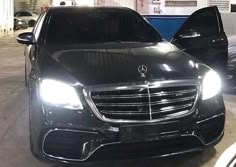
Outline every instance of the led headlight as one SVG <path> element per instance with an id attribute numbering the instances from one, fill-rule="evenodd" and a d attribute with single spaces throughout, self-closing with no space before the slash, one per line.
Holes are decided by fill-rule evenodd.
<path id="1" fill-rule="evenodd" d="M 39 88 L 40 92 L 40 96 L 43 102 L 59 107 L 70 109 L 83 109 L 83 106 L 79 97 L 76 92 L 75 88 L 67 84 L 54 80 L 49 79 L 45 79 L 41 81 Z"/>
<path id="2" fill-rule="evenodd" d="M 206 100 L 214 96 L 220 92 L 221 90 L 221 81 L 220 77 L 215 71 L 211 70 L 209 71 L 208 71 L 203 79 L 202 88 L 202 99 L 205 100 Z"/>

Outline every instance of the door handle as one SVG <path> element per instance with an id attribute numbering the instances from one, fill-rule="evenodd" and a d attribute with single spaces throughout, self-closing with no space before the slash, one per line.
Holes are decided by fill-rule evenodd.
<path id="1" fill-rule="evenodd" d="M 224 41 L 224 39 L 222 38 L 218 38 L 220 39 L 213 39 L 212 42 L 214 43 L 218 43 Z"/>

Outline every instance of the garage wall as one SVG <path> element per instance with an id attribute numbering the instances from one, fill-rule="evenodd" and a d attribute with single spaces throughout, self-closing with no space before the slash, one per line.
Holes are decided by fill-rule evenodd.
<path id="1" fill-rule="evenodd" d="M 99 6 L 121 6 L 130 8 L 135 10 L 136 8 L 136 0 L 95 0 L 95 4 Z"/>
<path id="2" fill-rule="evenodd" d="M 28 10 L 33 11 L 40 12 L 42 6 L 49 6 L 51 4 L 51 0 L 14 0 L 14 12 L 22 10 Z"/>
<path id="3" fill-rule="evenodd" d="M 218 9 L 222 12 L 230 12 L 230 0 L 219 0 L 221 1 L 217 0 L 209 0 L 209 6 L 218 6 Z"/>
<path id="4" fill-rule="evenodd" d="M 196 5 L 197 6 L 191 6 L 185 5 L 187 6 L 183 5 L 177 6 L 173 6 L 167 7 L 169 6 L 164 7 L 163 12 L 163 14 L 168 15 L 189 15 L 195 11 L 199 8 L 201 8 L 203 6 L 203 2 L 205 1 L 202 0 L 197 0 Z"/>
<path id="5" fill-rule="evenodd" d="M 34 2 L 35 0 L 33 0 L 33 4 L 31 1 L 30 3 L 32 12 L 33 11 L 40 12 L 41 8 L 41 7 L 46 6 L 50 6 L 51 2 L 51 0 L 36 0 L 36 3 Z"/>
<path id="6" fill-rule="evenodd" d="M 13 23 L 14 22 L 13 15 L 13 4 L 14 6 L 13 0 L 0 0 L 0 36 L 3 36 L 4 35 L 13 33 Z"/>
<path id="7" fill-rule="evenodd" d="M 135 4 L 136 4 L 135 0 L 106 0 L 105 2 L 105 6 L 121 6 L 128 7 L 135 10 L 136 6 Z"/>
<path id="8" fill-rule="evenodd" d="M 106 6 L 125 6 L 129 7 L 133 9 L 137 9 L 138 12 L 144 15 L 189 15 L 191 14 L 198 9 L 203 8 L 209 6 L 218 6 L 220 12 L 229 12 L 230 10 L 230 3 L 236 3 L 236 0 L 97 0 L 98 1 L 104 1 Z M 166 1 L 170 2 L 174 2 L 178 1 L 183 3 L 182 4 L 186 1 L 186 5 L 188 2 L 196 2 L 196 5 L 191 6 L 185 5 L 176 5 L 168 6 Z M 159 13 L 158 10 L 162 10 Z"/>
<path id="9" fill-rule="evenodd" d="M 153 3 L 153 0 L 137 0 L 138 12 L 144 15 L 189 15 L 195 11 L 196 10 L 200 8 L 206 7 L 208 5 L 208 1 L 207 0 L 166 0 L 156 0 L 156 3 Z M 186 4 L 190 1 L 196 5 L 187 5 L 183 5 L 185 1 L 186 1 Z M 167 5 L 167 1 L 169 2 L 168 4 L 172 3 L 172 5 Z M 177 4 L 177 3 L 175 4 L 176 1 L 181 2 Z M 158 10 L 161 10 L 161 12 L 158 12 Z"/>
<path id="10" fill-rule="evenodd" d="M 62 1 L 65 2 L 66 6 L 71 6 L 72 5 L 72 1 L 70 0 L 53 0 L 52 2 L 52 6 L 60 6 L 60 4 Z M 77 0 L 77 1 L 78 1 L 79 0 Z M 73 2 L 74 2 L 74 1 L 73 0 Z M 75 2 L 76 2 L 76 1 L 75 0 Z"/>
<path id="11" fill-rule="evenodd" d="M 226 33 L 228 36 L 235 35 L 236 35 L 236 13 L 221 13 L 222 21 L 223 21 L 224 29 Z"/>
<path id="12" fill-rule="evenodd" d="M 236 0 L 157 0 L 155 1 L 159 3 L 153 4 L 153 1 L 155 0 L 137 0 L 138 4 L 138 10 L 141 14 L 146 15 L 189 15 L 191 14 L 198 9 L 206 7 L 215 5 L 219 7 L 220 12 L 229 12 L 230 10 L 230 3 L 236 3 Z M 152 12 L 155 11 L 154 8 L 158 8 L 159 5 L 162 12 L 158 13 Z M 190 1 L 190 4 L 194 4 L 195 1 L 195 5 L 189 5 L 189 3 Z M 173 5 L 167 5 L 171 3 Z M 180 3 L 175 3 L 178 2 Z"/>

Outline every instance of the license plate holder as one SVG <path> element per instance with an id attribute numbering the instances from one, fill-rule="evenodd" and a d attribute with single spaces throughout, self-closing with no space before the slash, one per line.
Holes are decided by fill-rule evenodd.
<path id="1" fill-rule="evenodd" d="M 127 143 L 128 142 L 141 142 L 154 141 L 158 140 L 164 136 L 176 135 L 179 134 L 180 128 L 180 122 L 178 121 L 171 121 L 173 122 L 157 123 L 147 124 L 127 125 L 121 125 L 120 128 L 120 138 L 121 142 Z"/>

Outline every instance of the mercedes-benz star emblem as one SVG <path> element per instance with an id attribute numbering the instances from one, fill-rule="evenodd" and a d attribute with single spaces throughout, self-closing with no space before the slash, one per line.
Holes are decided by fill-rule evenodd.
<path id="1" fill-rule="evenodd" d="M 138 71 L 141 75 L 141 78 L 145 78 L 145 74 L 147 73 L 147 66 L 143 65 L 141 65 L 138 67 Z"/>

